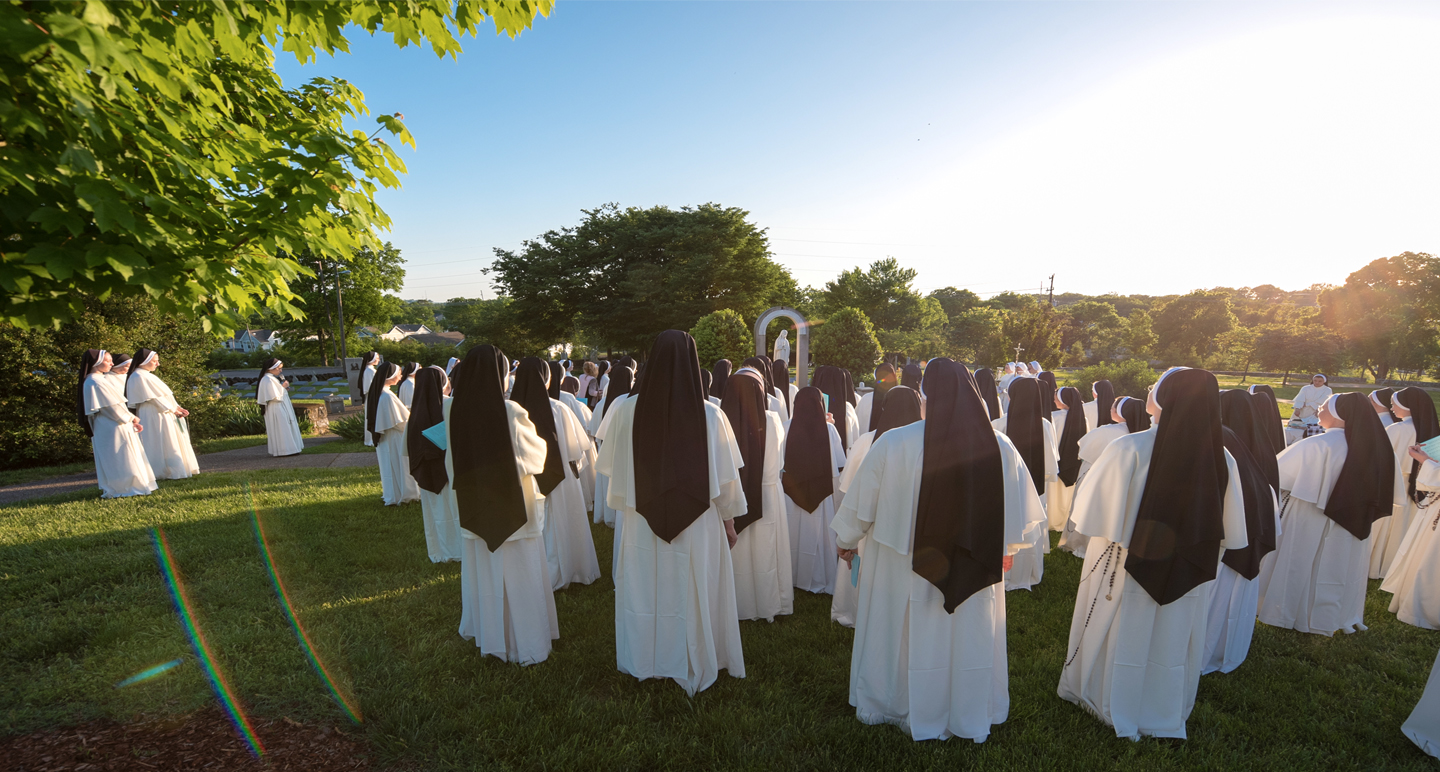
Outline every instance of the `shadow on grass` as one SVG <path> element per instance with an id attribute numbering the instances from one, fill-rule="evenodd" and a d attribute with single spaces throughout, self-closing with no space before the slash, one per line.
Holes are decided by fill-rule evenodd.
<path id="1" fill-rule="evenodd" d="M 751 768 L 1232 769 L 1311 767 L 1429 769 L 1431 763 L 1400 734 L 1399 725 L 1417 700 L 1440 636 L 1400 624 L 1383 610 L 1389 597 L 1372 586 L 1365 633 L 1328 639 L 1260 626 L 1250 659 L 1233 674 L 1203 677 L 1187 741 L 1120 741 L 1099 721 L 1055 696 L 1081 562 L 1061 551 L 1047 555 L 1045 579 L 1034 591 L 1007 595 L 1011 714 L 983 746 L 964 741 L 915 743 L 895 727 L 863 727 L 847 703 L 852 632 L 829 621 L 829 597 L 797 591 L 794 616 L 741 624 L 747 678 L 722 677 L 692 700 L 670 681 L 640 682 L 616 670 L 609 528 L 592 528 L 605 578 L 555 594 L 562 633 L 548 662 L 524 668 L 486 657 L 457 634 L 460 606 L 459 565 L 428 562 L 419 506 L 382 507 L 374 469 L 217 474 L 179 482 L 146 499 L 105 502 L 92 497 L 29 503 L 0 511 L 0 622 L 7 634 L 0 685 L 0 735 L 104 716 L 119 718 L 190 711 L 212 701 L 162 583 L 147 533 L 163 526 L 195 609 L 195 618 L 247 712 L 337 724 L 347 721 L 305 657 L 270 584 L 254 537 L 246 481 L 251 482 L 275 565 L 319 658 L 364 719 L 358 729 L 385 761 L 417 760 L 423 768 Z M 134 686 L 116 690 L 113 683 L 177 656 L 185 665 Z"/>

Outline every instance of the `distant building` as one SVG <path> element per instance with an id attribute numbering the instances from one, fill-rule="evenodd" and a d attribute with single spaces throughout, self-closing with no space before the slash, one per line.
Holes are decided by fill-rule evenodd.
<path id="1" fill-rule="evenodd" d="M 465 334 L 458 332 L 431 332 L 420 334 L 411 334 L 405 339 L 429 346 L 444 346 L 459 347 L 465 340 Z"/>
<path id="2" fill-rule="evenodd" d="M 231 351 L 250 352 L 257 350 L 270 350 L 282 341 L 277 332 L 269 329 L 246 329 L 237 332 L 223 343 L 224 348 Z"/>

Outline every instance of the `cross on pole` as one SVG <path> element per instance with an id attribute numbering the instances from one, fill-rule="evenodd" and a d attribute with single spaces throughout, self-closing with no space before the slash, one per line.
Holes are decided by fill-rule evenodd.
<path id="1" fill-rule="evenodd" d="M 1015 361 L 1018 362 L 1020 361 L 1020 355 L 1025 349 L 1017 344 L 1015 351 L 1016 352 L 1015 357 Z"/>

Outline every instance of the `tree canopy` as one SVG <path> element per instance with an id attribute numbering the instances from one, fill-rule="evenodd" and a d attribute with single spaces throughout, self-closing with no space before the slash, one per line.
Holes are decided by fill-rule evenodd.
<path id="1" fill-rule="evenodd" d="M 515 251 L 496 249 L 497 258 L 487 270 L 510 299 L 528 335 L 553 342 L 581 338 L 601 348 L 646 350 L 662 330 L 691 328 L 705 314 L 728 308 L 751 320 L 771 306 L 793 304 L 797 286 L 788 271 L 771 259 L 766 233 L 748 220 L 748 211 L 711 203 L 695 207 L 622 208 L 612 203 L 588 211 L 579 225 L 545 233 Z"/>
<path id="2" fill-rule="evenodd" d="M 553 0 L 448 0 L 310 2 L 306 0 L 212 3 L 86 1 L 82 3 L 0 3 L 0 213 L 6 232 L 0 251 L 0 282 L 7 296 L 1 321 L 23 326 L 57 326 L 82 314 L 86 297 L 149 296 L 162 312 L 198 317 L 206 328 L 228 329 L 263 309 L 278 315 L 302 315 L 292 283 L 311 271 L 290 256 L 307 254 L 339 260 L 362 248 L 381 249 L 376 233 L 390 222 L 373 198 L 379 187 L 397 187 L 405 165 L 380 135 L 414 146 L 400 114 L 379 115 L 374 134 L 344 129 L 343 122 L 370 113 L 359 88 L 343 80 L 318 78 L 296 88 L 285 88 L 272 67 L 277 46 L 306 63 L 318 52 L 348 51 L 347 32 L 388 33 L 399 47 L 428 43 L 437 56 L 460 54 L 459 36 L 475 35 L 488 16 L 498 32 L 515 36 L 552 7 Z"/>

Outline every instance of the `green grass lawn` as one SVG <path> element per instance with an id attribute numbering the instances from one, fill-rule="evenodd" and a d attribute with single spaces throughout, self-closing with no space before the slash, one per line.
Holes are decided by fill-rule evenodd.
<path id="1" fill-rule="evenodd" d="M 460 610 L 459 565 L 428 562 L 419 505 L 383 509 L 375 469 L 273 471 L 254 476 L 254 496 L 281 577 L 321 660 L 364 717 L 357 727 L 380 761 L 420 769 L 1074 769 L 1435 769 L 1398 729 L 1422 692 L 1440 635 L 1401 624 L 1384 611 L 1389 598 L 1372 581 L 1364 633 L 1330 639 L 1259 626 L 1250 658 L 1234 674 L 1204 676 L 1186 740 L 1120 740 L 1094 717 L 1055 696 L 1081 561 L 1058 551 L 1048 556 L 1044 582 L 1034 591 L 1008 594 L 1011 715 L 982 746 L 963 740 L 915 743 L 896 728 L 860 725 L 846 701 L 852 632 L 829 621 L 829 597 L 798 592 L 794 616 L 741 625 L 748 678 L 726 676 L 692 700 L 671 681 L 639 682 L 616 671 L 609 528 L 593 527 L 605 579 L 556 594 L 562 636 L 548 662 L 525 668 L 486 658 L 456 634 Z M 308 663 L 271 587 L 254 534 L 245 474 L 216 474 L 162 484 L 161 492 L 145 498 L 102 501 L 89 492 L 0 509 L 0 659 L 0 737 L 92 719 L 182 714 L 213 702 L 157 568 L 148 529 L 163 527 L 201 628 L 242 705 L 252 714 L 344 725 L 348 722 Z M 185 664 L 151 680 L 118 690 L 114 683 L 176 657 Z"/>
<path id="2" fill-rule="evenodd" d="M 0 470 L 0 487 L 31 482 L 51 477 L 94 472 L 94 461 L 84 461 L 66 464 L 16 469 Z"/>

